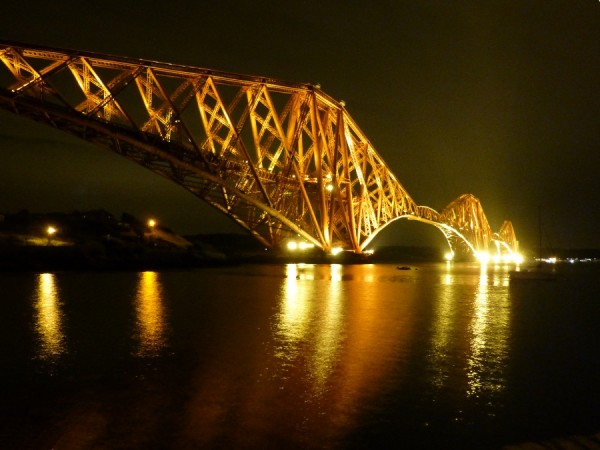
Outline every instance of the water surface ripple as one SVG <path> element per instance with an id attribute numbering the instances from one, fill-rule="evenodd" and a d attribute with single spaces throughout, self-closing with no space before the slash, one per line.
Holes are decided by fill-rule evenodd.
<path id="1" fill-rule="evenodd" d="M 67 272 L 36 274 L 1 274 L 0 352 L 0 448 L 20 449 L 155 448 L 191 449 L 202 448 L 499 448 L 506 444 L 600 431 L 600 346 L 596 331 L 600 314 L 598 266 L 563 268 L 559 281 L 510 284 L 507 267 L 441 263 L 412 265 L 410 270 L 398 270 L 395 265 L 263 265 L 166 272 Z"/>

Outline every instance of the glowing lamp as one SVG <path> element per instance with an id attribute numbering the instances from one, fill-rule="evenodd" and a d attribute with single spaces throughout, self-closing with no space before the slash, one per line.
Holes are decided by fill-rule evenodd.
<path id="1" fill-rule="evenodd" d="M 490 258 L 489 254 L 486 252 L 478 252 L 477 254 L 477 258 L 480 263 L 483 264 L 487 264 Z"/>

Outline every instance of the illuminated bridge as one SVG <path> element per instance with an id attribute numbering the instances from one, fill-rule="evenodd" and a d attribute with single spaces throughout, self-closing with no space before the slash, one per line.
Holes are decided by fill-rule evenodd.
<path id="1" fill-rule="evenodd" d="M 518 245 L 511 222 L 505 221 L 497 232 L 492 231 L 479 200 L 470 194 L 462 195 L 439 212 L 414 201 L 340 102 L 323 92 L 319 86 L 172 64 L 5 42 L 0 42 L 0 108 L 54 127 L 109 149 L 175 182 L 228 216 L 269 248 L 282 247 L 293 241 L 302 246 L 314 246 L 328 253 L 343 250 L 361 254 L 385 226 L 398 219 L 417 220 L 437 227 L 445 236 L 453 253 L 481 255 L 489 253 L 506 258 L 516 255 Z"/>

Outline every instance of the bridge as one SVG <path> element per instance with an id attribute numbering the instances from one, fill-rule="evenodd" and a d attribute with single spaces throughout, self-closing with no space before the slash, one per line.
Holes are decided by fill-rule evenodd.
<path id="1" fill-rule="evenodd" d="M 291 82 L 174 64 L 0 41 L 0 107 L 15 114 L 46 124 L 108 149 L 173 181 L 228 216 L 267 247 L 278 248 L 288 245 L 318 248 L 327 253 L 345 251 L 361 254 L 384 227 L 399 219 L 416 220 L 437 227 L 447 239 L 451 254 L 471 254 L 483 259 L 492 254 L 505 260 L 517 257 L 518 245 L 511 221 L 505 221 L 497 232 L 493 232 L 478 199 L 470 194 L 462 195 L 439 212 L 414 201 L 346 110 L 345 104 L 324 93 L 318 85 Z"/>

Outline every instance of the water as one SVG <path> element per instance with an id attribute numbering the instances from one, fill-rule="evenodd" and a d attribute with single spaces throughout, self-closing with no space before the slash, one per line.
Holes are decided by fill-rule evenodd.
<path id="1" fill-rule="evenodd" d="M 560 280 L 510 284 L 506 267 L 482 269 L 475 265 L 420 264 L 405 272 L 393 265 L 260 265 L 185 271 L 28 274 L 0 274 L 1 297 L 0 306 L 0 449 L 257 448 L 499 448 L 504 444 L 600 431 L 600 343 L 598 331 L 600 279 L 597 266 L 571 267 Z"/>

